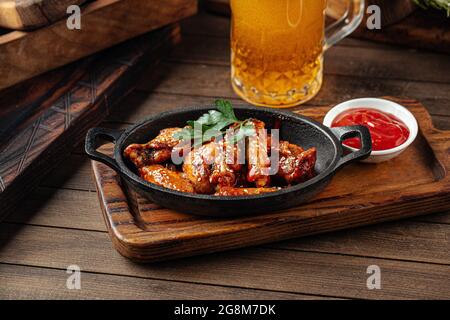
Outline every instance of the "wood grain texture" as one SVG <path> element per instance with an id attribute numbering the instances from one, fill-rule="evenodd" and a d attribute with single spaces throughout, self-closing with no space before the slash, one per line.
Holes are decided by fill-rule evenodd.
<path id="1" fill-rule="evenodd" d="M 267 248 L 349 255 L 363 257 L 384 258 L 407 261 L 450 265 L 450 253 L 448 249 L 450 245 L 450 215 L 434 214 L 418 217 L 413 221 L 405 221 L 385 223 L 369 227 L 360 228 L 302 238 L 276 243 L 266 244 Z M 18 224 L 86 230 L 101 232 L 108 232 L 103 220 L 97 196 L 94 192 L 88 192 L 41 187 L 36 190 L 24 206 L 15 214 L 7 218 L 5 222 Z M 29 214 L 37 209 L 39 213 Z"/>
<path id="2" fill-rule="evenodd" d="M 70 87 L 66 87 L 62 95 L 39 113 L 37 117 L 33 116 L 31 121 L 25 120 L 25 125 L 14 131 L 8 140 L 0 146 L 0 200 L 2 207 L 0 218 L 8 214 L 17 202 L 25 196 L 27 191 L 36 186 L 44 174 L 52 170 L 57 163 L 70 153 L 76 142 L 83 138 L 88 129 L 101 121 L 120 100 L 124 96 L 131 91 L 135 83 L 135 78 L 147 63 L 156 64 L 179 37 L 179 26 L 170 26 L 157 32 L 145 35 L 129 42 L 120 47 L 112 49 L 84 68 L 82 77 Z M 80 69 L 85 65 L 79 64 Z"/>
<path id="3" fill-rule="evenodd" d="M 0 296 L 3 300 L 22 299 L 40 300 L 47 299 L 59 300 L 76 299 L 97 299 L 108 300 L 112 299 L 133 300 L 181 299 L 220 300 L 256 300 L 265 299 L 274 300 L 285 299 L 289 300 L 308 299 L 325 299 L 320 296 L 273 292 L 251 289 L 247 289 L 179 282 L 169 282 L 161 280 L 146 279 L 91 273 L 82 271 L 82 279 L 81 290 L 68 290 L 66 284 L 68 273 L 63 269 L 50 269 L 0 264 Z"/>
<path id="4" fill-rule="evenodd" d="M 281 212 L 255 216 L 230 219 L 211 219 L 178 213 L 158 206 L 141 197 L 131 188 L 110 168 L 97 162 L 92 163 L 101 205 L 111 238 L 116 249 L 123 255 L 136 261 L 151 262 L 232 249 L 291 238 L 403 218 L 450 209 L 450 177 L 447 172 L 450 168 L 450 132 L 438 131 L 432 127 L 430 116 L 422 105 L 412 100 L 393 99 L 411 110 L 419 121 L 421 132 L 414 144 L 400 157 L 380 165 L 355 164 L 339 172 L 326 190 L 307 204 Z M 327 108 L 302 109 L 302 114 L 318 119 L 322 118 L 326 112 Z"/>
<path id="5" fill-rule="evenodd" d="M 372 77 L 378 69 L 369 68 L 366 69 L 369 76 L 352 76 L 347 73 L 341 75 L 325 74 L 323 88 L 310 104 L 317 105 L 328 105 L 355 98 L 387 95 L 392 96 L 412 96 L 424 103 L 434 114 L 449 115 L 450 95 L 450 84 L 394 79 L 387 77 L 382 78 Z M 155 92 L 164 94 L 191 95 L 194 91 L 197 96 L 210 97 L 211 101 L 216 97 L 233 98 L 237 97 L 231 86 L 230 80 L 229 67 L 198 63 L 200 64 L 174 63 L 163 63 L 157 71 L 159 78 L 159 85 L 155 88 L 143 80 L 136 89 L 148 92 Z M 388 68 L 384 67 L 381 72 L 389 73 Z M 301 106 L 292 110 L 302 110 Z M 326 73 L 328 67 L 325 65 Z"/>
<path id="6" fill-rule="evenodd" d="M 86 5 L 82 13 L 82 21 L 81 30 L 68 30 L 65 20 L 59 21 L 49 26 L 30 32 L 24 32 L 16 31 L 0 36 L 0 55 L 2 59 L 0 66 L 0 90 L 6 88 L 44 72 L 69 63 L 134 37 L 194 14 L 196 10 L 196 0 L 168 0 L 163 3 L 157 0 L 142 1 L 138 0 L 98 0 Z"/>
<path id="7" fill-rule="evenodd" d="M 91 272 L 138 277 L 142 279 L 157 279 L 169 281 L 177 281 L 233 287 L 259 289 L 331 297 L 371 299 L 450 299 L 450 284 L 449 265 L 431 264 L 372 258 L 263 248 L 253 248 L 150 265 L 136 264 L 122 257 L 113 249 L 106 233 L 66 229 L 0 224 L 0 263 L 50 268 L 66 269 L 68 265 L 76 264 L 85 272 Z M 368 290 L 366 286 L 368 265 L 378 265 L 382 271 L 382 290 Z"/>
<path id="8" fill-rule="evenodd" d="M 368 30 L 362 26 L 352 35 L 359 38 L 391 44 L 402 45 L 409 47 L 432 50 L 445 53 L 450 53 L 450 25 L 449 20 L 444 13 L 437 13 L 430 10 L 426 11 L 422 10 L 418 10 L 411 15 L 395 24 L 385 27 L 380 30 Z"/>
<path id="9" fill-rule="evenodd" d="M 2 27 L 17 30 L 22 30 L 35 28 L 50 24 L 60 19 L 65 16 L 68 6 L 73 5 L 80 5 L 87 1 L 85 0 L 29 0 L 25 1 L 21 0 L 0 0 L 0 27 Z"/>
<path id="10" fill-rule="evenodd" d="M 381 11 L 381 24 L 382 28 L 392 24 L 400 21 L 409 15 L 417 9 L 417 7 L 412 0 L 366 0 L 366 8 L 370 6 L 375 5 L 379 7 Z M 345 13 L 347 9 L 347 1 L 339 0 L 327 0 L 327 15 L 336 19 L 341 18 Z M 366 9 L 366 13 L 362 24 L 366 26 L 366 22 L 369 15 Z"/>
<path id="11" fill-rule="evenodd" d="M 0 146 L 10 139 L 25 128 L 33 123 L 46 109 L 54 103 L 70 88 L 85 74 L 86 70 L 93 61 L 93 57 L 83 59 L 82 61 L 65 66 L 36 77 L 4 90 L 0 94 Z"/>

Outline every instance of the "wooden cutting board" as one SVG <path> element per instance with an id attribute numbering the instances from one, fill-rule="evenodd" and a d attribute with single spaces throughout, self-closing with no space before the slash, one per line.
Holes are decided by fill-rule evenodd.
<path id="1" fill-rule="evenodd" d="M 207 218 L 175 212 L 158 206 L 141 197 L 131 188 L 111 169 L 102 163 L 91 161 L 99 198 L 109 233 L 115 248 L 124 256 L 139 262 L 151 262 L 221 251 L 342 229 L 431 213 L 450 209 L 450 131 L 439 131 L 432 126 L 431 118 L 424 106 L 413 100 L 389 98 L 408 108 L 417 118 L 420 128 L 420 132 L 416 141 L 400 156 L 386 163 L 376 164 L 355 163 L 339 171 L 325 191 L 306 204 L 289 210 L 262 215 L 222 219 Z M 305 107 L 301 113 L 321 121 L 330 107 Z M 111 154 L 112 146 L 107 144 L 101 151 Z"/>
<path id="2" fill-rule="evenodd" d="M 8 130 L 2 130 L 0 146 L 0 220 L 13 211 L 17 203 L 26 197 L 28 192 L 39 183 L 40 179 L 66 157 L 84 136 L 89 128 L 98 124 L 105 118 L 124 96 L 132 90 L 136 84 L 139 73 L 145 69 L 148 73 L 168 51 L 180 37 L 179 26 L 173 25 L 150 33 L 129 41 L 117 47 L 112 48 L 105 52 L 30 81 L 26 84 L 8 92 L 9 99 L 3 99 L 0 95 L 0 101 L 11 103 L 0 110 L 1 121 L 7 125 Z M 22 112 L 15 112 L 16 103 Z"/>
<path id="3" fill-rule="evenodd" d="M 73 5 L 81 5 L 88 0 L 30 0 L 26 1 L 20 0 L 0 0 L 0 27 L 18 30 L 22 30 L 35 28 L 50 24 L 66 16 L 68 6 Z"/>
<path id="4" fill-rule="evenodd" d="M 81 18 L 81 30 L 69 30 L 64 19 L 42 28 L 29 32 L 13 31 L 0 35 L 0 90 L 11 86 L 35 76 L 77 60 L 129 39 L 166 25 L 173 23 L 196 13 L 197 5 L 196 0 L 166 0 L 162 2 L 158 0 L 97 0 L 86 4 L 83 8 Z"/>

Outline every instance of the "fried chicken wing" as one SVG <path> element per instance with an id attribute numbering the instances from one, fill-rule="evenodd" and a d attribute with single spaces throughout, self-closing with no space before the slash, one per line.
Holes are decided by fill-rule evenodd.
<path id="1" fill-rule="evenodd" d="M 160 164 L 166 162 L 171 159 L 172 149 L 180 143 L 180 140 L 173 137 L 174 134 L 181 131 L 181 128 L 168 128 L 160 131 L 158 136 L 146 144 L 130 144 L 124 151 L 124 156 L 127 158 L 138 168 L 148 165 L 155 164 Z"/>
<path id="2" fill-rule="evenodd" d="M 239 142 L 234 142 L 235 136 L 237 134 L 239 127 L 238 125 L 233 125 L 226 133 L 224 139 L 224 145 L 226 156 L 226 162 L 229 168 L 230 168 L 236 173 L 240 173 L 244 171 L 245 167 L 246 160 L 245 147 L 245 140 L 237 141 Z"/>
<path id="3" fill-rule="evenodd" d="M 212 171 L 212 166 L 214 162 L 214 158 L 216 150 L 216 145 L 213 141 L 197 148 L 192 149 L 185 158 L 182 168 L 185 175 L 187 179 L 191 182 L 194 187 L 196 193 L 205 194 L 210 194 L 214 193 L 214 185 L 210 182 L 210 178 Z"/>
<path id="4" fill-rule="evenodd" d="M 281 141 L 279 146 L 280 150 L 279 168 L 277 174 L 278 177 L 282 179 L 288 184 L 293 184 L 305 181 L 313 177 L 315 173 L 314 170 L 317 152 L 316 148 L 312 148 L 305 151 L 299 146 L 285 141 Z"/>
<path id="5" fill-rule="evenodd" d="M 220 186 L 233 186 L 242 181 L 242 177 L 244 172 L 245 156 L 245 152 L 241 149 L 245 148 L 245 143 L 233 143 L 234 136 L 236 132 L 236 127 L 227 131 L 223 140 L 216 143 L 216 148 L 212 173 L 210 177 L 210 183 Z"/>
<path id="6" fill-rule="evenodd" d="M 267 140 L 267 134 L 265 134 L 265 125 L 263 121 L 252 119 L 248 121 L 253 125 L 256 131 L 254 135 L 248 138 L 247 155 L 248 169 L 247 178 L 248 182 L 255 183 L 256 187 L 265 187 L 270 185 L 270 177 L 268 173 L 270 165 L 270 160 L 268 155 Z"/>
<path id="7" fill-rule="evenodd" d="M 216 193 L 214 194 L 217 196 L 242 196 L 257 195 L 267 193 L 275 192 L 279 190 L 280 189 L 275 187 L 271 188 L 248 188 L 242 187 L 244 188 L 228 187 L 220 187 Z"/>
<path id="8" fill-rule="evenodd" d="M 173 136 L 177 133 L 181 132 L 182 128 L 174 127 L 176 128 L 168 128 L 161 130 L 158 136 L 152 140 L 147 144 L 149 148 L 156 149 L 167 149 L 167 148 L 171 149 L 178 145 L 181 141 Z"/>
<path id="9" fill-rule="evenodd" d="M 154 164 L 158 164 L 163 163 L 171 159 L 171 153 L 172 153 L 171 149 L 162 149 L 158 150 L 152 149 L 147 148 L 146 145 L 138 144 L 133 144 L 129 146 L 124 150 L 124 156 L 127 158 L 138 168 L 148 165 Z"/>
<path id="10" fill-rule="evenodd" d="M 183 177 L 183 174 L 161 165 L 150 165 L 139 168 L 139 173 L 142 178 L 147 181 L 170 189 L 182 192 L 194 193 L 194 188 L 190 181 Z"/>
<path id="11" fill-rule="evenodd" d="M 236 182 L 236 176 L 234 170 L 227 164 L 226 153 L 226 149 L 225 145 L 223 141 L 219 143 L 215 143 L 214 163 L 212 169 L 210 177 L 210 183 L 214 185 L 225 186 L 234 186 Z"/>

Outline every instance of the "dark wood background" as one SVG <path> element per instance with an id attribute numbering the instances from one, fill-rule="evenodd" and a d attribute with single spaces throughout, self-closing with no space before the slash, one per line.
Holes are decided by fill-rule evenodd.
<path id="1" fill-rule="evenodd" d="M 263 298 L 269 299 L 390 298 L 450 298 L 450 211 L 408 220 L 311 237 L 252 248 L 151 265 L 135 264 L 120 256 L 113 248 L 105 229 L 90 169 L 90 163 L 80 147 L 31 194 L 19 212 L 0 225 L 0 298 L 126 298 L 149 299 L 203 298 L 216 299 Z M 356 97 L 389 95 L 415 98 L 427 106 L 436 127 L 450 130 L 450 59 L 445 55 L 349 39 L 329 51 L 326 56 L 325 81 L 322 91 L 309 105 L 325 105 Z M 185 105 L 210 103 L 216 96 L 238 101 L 229 84 L 229 19 L 202 14 L 183 22 L 183 41 L 159 69 L 159 83 L 155 88 L 149 80 L 150 72 L 139 83 L 139 90 L 129 96 L 107 120 L 104 126 L 123 127 L 141 120 L 145 116 Z M 82 290 L 67 290 L 66 285 L 66 268 L 73 263 L 81 267 Z M 378 265 L 381 269 L 382 290 L 368 290 L 366 269 L 369 265 Z"/>

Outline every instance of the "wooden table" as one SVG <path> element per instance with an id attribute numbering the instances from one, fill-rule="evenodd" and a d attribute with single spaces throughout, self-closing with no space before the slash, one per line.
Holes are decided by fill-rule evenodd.
<path id="1" fill-rule="evenodd" d="M 90 163 L 80 147 L 41 184 L 19 211 L 0 225 L 0 298 L 50 298 L 61 299 L 78 298 L 195 299 L 313 299 L 346 298 L 383 299 L 450 298 L 450 211 L 413 219 L 278 243 L 252 248 L 151 265 L 135 264 L 122 257 L 114 250 L 106 232 L 90 170 Z M 446 55 L 424 52 L 349 39 L 327 52 L 324 88 L 309 105 L 325 105 L 356 97 L 389 95 L 415 98 L 427 105 L 437 128 L 450 130 L 450 58 Z M 183 42 L 164 62 L 159 70 L 157 86 L 152 85 L 155 75 L 149 73 L 140 81 L 139 90 L 131 95 L 103 125 L 115 127 L 127 126 L 151 114 L 186 105 L 211 103 L 215 97 L 223 97 L 238 101 L 229 85 L 229 19 L 202 14 L 183 22 Z M 70 290 L 66 288 L 67 267 L 74 264 L 81 268 L 81 290 Z M 381 270 L 381 290 L 369 290 L 366 285 L 367 267 L 377 265 Z"/>

